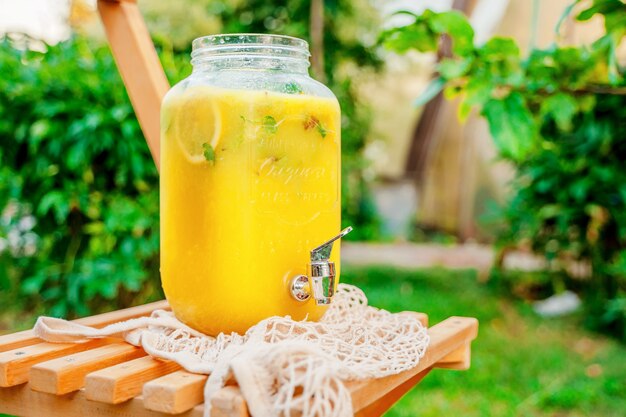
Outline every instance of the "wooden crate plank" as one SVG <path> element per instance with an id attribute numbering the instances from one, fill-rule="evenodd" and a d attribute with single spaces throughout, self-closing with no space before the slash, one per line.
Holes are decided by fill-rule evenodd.
<path id="1" fill-rule="evenodd" d="M 354 382 L 349 384 L 353 397 L 357 399 L 355 411 L 365 408 L 416 374 L 429 368 L 442 358 L 465 345 L 477 335 L 477 322 L 474 318 L 452 317 L 429 329 L 429 334 L 431 338 L 431 343 L 425 356 L 417 367 L 399 374 L 379 379 Z M 155 410 L 174 413 L 172 405 L 179 395 L 175 384 L 146 393 L 147 383 L 144 389 L 144 397 L 151 402 L 145 406 Z M 188 387 L 186 395 L 198 401 L 202 401 L 203 384 Z M 379 392 L 370 391 L 366 388 L 375 383 L 380 388 L 384 388 Z M 419 313 L 407 312 L 405 314 L 416 314 L 422 322 L 427 321 L 427 316 Z M 229 412 L 236 416 L 239 411 L 236 407 Z M 183 410 L 188 409 L 197 403 L 190 402 Z M 229 389 L 227 397 L 232 398 L 233 391 Z M 221 407 L 222 412 L 228 414 L 225 407 Z"/>
<path id="2" fill-rule="evenodd" d="M 66 394 L 78 390 L 84 386 L 86 374 L 147 355 L 143 349 L 124 342 L 119 342 L 83 352 L 73 354 L 41 363 L 32 367 L 30 371 L 30 384 L 32 389 L 43 392 L 59 395 Z"/>
<path id="3" fill-rule="evenodd" d="M 478 329 L 478 322 L 475 318 L 451 317 L 430 328 L 429 333 L 431 339 L 429 347 L 417 366 L 412 369 L 397 374 L 382 378 L 351 382 L 347 384 L 351 392 L 355 412 L 365 408 L 397 387 L 416 374 L 431 367 L 438 361 L 467 343 L 476 338 Z"/>
<path id="4" fill-rule="evenodd" d="M 35 336 L 33 331 L 31 329 L 0 336 L 0 352 L 3 352 L 42 342 L 41 340 Z"/>
<path id="5" fill-rule="evenodd" d="M 191 409 L 196 406 L 203 403 L 204 399 L 204 386 L 208 376 L 195 374 L 184 371 L 178 371 L 146 383 L 143 388 L 143 394 L 145 406 L 147 409 L 170 414 L 176 414 L 184 412 Z"/>
<path id="6" fill-rule="evenodd" d="M 144 384 L 149 381 L 182 369 L 176 362 L 157 359 L 150 357 L 143 357 L 137 359 L 122 363 L 88 374 L 85 380 L 85 395 L 88 400 L 97 401 L 113 404 L 118 404 L 141 394 Z"/>
<path id="7" fill-rule="evenodd" d="M 19 416 L 49 417 L 171 417 L 170 415 L 146 409 L 143 404 L 143 398 L 139 397 L 134 398 L 124 403 L 115 405 L 86 400 L 84 390 L 60 396 L 43 393 L 32 390 L 28 384 L 0 389 L 0 412 Z M 203 406 L 198 406 L 176 417 L 203 417 Z M 217 417 L 214 412 L 211 417 Z"/>
<path id="8" fill-rule="evenodd" d="M 204 385 L 206 378 L 199 379 L 197 383 L 185 383 L 184 379 L 191 375 L 198 378 L 198 375 L 190 374 L 184 371 L 181 371 L 153 381 L 144 386 L 143 396 L 146 403 L 146 407 L 153 410 L 174 414 L 188 410 L 194 406 L 203 402 L 203 395 Z M 235 398 L 237 391 L 232 387 L 227 387 L 226 391 L 223 390 L 216 394 L 213 404 L 217 411 L 221 415 L 238 415 L 243 412 L 239 405 L 243 399 L 241 398 Z M 424 326 L 428 324 L 428 315 L 421 313 L 407 311 L 401 313 L 416 316 Z"/>
<path id="9" fill-rule="evenodd" d="M 74 322 L 92 327 L 101 328 L 107 325 L 134 318 L 151 315 L 152 311 L 160 309 L 169 310 L 169 306 L 166 300 L 162 300 L 156 302 L 101 314 L 74 320 Z M 32 330 L 27 330 L 19 332 L 0 336 L 0 353 L 43 342 L 41 339 L 37 338 Z"/>
<path id="10" fill-rule="evenodd" d="M 434 367 L 443 369 L 460 370 L 466 370 L 470 368 L 471 362 L 471 343 L 467 343 L 462 346 L 437 362 Z"/>
<path id="11" fill-rule="evenodd" d="M 415 375 L 379 399 L 375 402 L 355 413 L 355 417 L 375 417 L 382 416 L 387 411 L 404 395 L 412 388 L 416 385 L 430 372 L 432 368 L 428 368 Z"/>
<path id="12" fill-rule="evenodd" d="M 413 316 L 418 319 L 423 326 L 428 327 L 428 316 L 426 313 L 409 311 L 404 311 L 399 313 L 399 314 L 403 314 Z"/>
<path id="13" fill-rule="evenodd" d="M 145 137 L 155 164 L 159 169 L 160 141 L 160 103 L 170 87 L 144 21 L 137 5 L 132 2 L 119 2 L 98 0 L 97 5 L 113 55 Z"/>
<path id="14" fill-rule="evenodd" d="M 358 382 L 349 384 L 354 399 L 359 403 L 354 405 L 357 413 L 362 410 L 371 414 L 361 414 L 367 417 L 381 409 L 385 400 L 401 395 L 402 387 L 410 387 L 413 381 L 418 382 L 420 372 L 426 371 L 439 362 L 442 365 L 459 363 L 467 357 L 469 342 L 477 335 L 477 322 L 473 319 L 459 318 L 453 317 L 429 329 L 432 344 L 418 367 L 400 374 L 374 380 L 361 382 L 369 387 L 374 387 L 370 393 L 371 399 L 363 401 L 358 398 L 366 395 L 363 386 Z M 159 417 L 169 415 L 146 407 L 138 407 L 139 402 L 143 405 L 150 402 L 141 397 L 136 397 L 118 406 L 89 401 L 85 397 L 85 390 L 63 396 L 55 396 L 47 394 L 29 398 L 24 392 L 31 391 L 23 386 L 0 389 L 0 411 L 20 415 L 30 415 L 34 413 L 22 410 L 33 404 L 40 404 L 36 408 L 42 412 L 37 415 L 56 416 L 107 416 L 111 415 L 141 417 Z M 216 394 L 212 401 L 213 409 L 212 417 L 236 417 L 247 416 L 248 412 L 237 387 L 228 387 Z M 200 379 L 191 393 L 196 395 L 196 404 L 202 402 L 202 390 L 207 376 L 187 374 Z M 188 405 L 181 415 L 197 417 L 202 416 L 202 406 Z M 153 390 L 152 395 L 167 394 L 167 390 Z M 183 371 L 179 371 L 148 383 L 144 387 L 160 379 L 169 377 Z M 64 401 L 68 398 L 73 398 L 70 407 Z M 50 404 L 51 399 L 63 399 L 63 401 Z M 179 390 L 170 390 L 169 394 L 176 396 Z M 168 403 L 176 406 L 176 400 Z M 100 406 L 92 406 L 88 404 L 100 404 Z M 180 385 L 177 381 L 174 386 Z"/>
<path id="15" fill-rule="evenodd" d="M 212 417 L 247 417 L 250 415 L 245 401 L 238 386 L 227 386 L 214 394 L 211 400 L 212 409 L 211 411 Z"/>
<path id="16" fill-rule="evenodd" d="M 373 404 L 389 395 L 393 398 L 392 392 L 399 386 L 406 387 L 412 383 L 403 384 L 415 377 L 417 383 L 421 378 L 416 375 L 427 371 L 440 360 L 454 352 L 468 345 L 470 341 L 476 338 L 478 329 L 478 321 L 472 318 L 458 317 L 451 317 L 432 327 L 428 330 L 431 340 L 428 350 L 418 365 L 414 368 L 401 373 L 383 378 L 372 379 L 351 382 L 347 384 L 352 396 L 354 409 L 356 413 L 362 410 L 367 410 L 371 406 L 370 412 L 376 412 L 377 408 Z M 240 400 L 235 398 L 240 393 L 236 387 L 227 387 L 214 395 L 212 402 L 213 406 L 217 404 L 220 411 L 225 416 L 239 416 L 241 411 L 238 407 Z M 383 403 L 379 404 L 381 408 Z"/>
<path id="17" fill-rule="evenodd" d="M 165 300 L 161 300 L 155 302 L 119 310 L 74 320 L 77 323 L 98 328 L 104 327 L 107 325 L 135 318 L 149 316 L 154 310 L 170 310 L 169 303 Z"/>
<path id="18" fill-rule="evenodd" d="M 5 352 L 0 353 L 0 387 L 7 387 L 22 384 L 28 381 L 30 368 L 39 363 L 76 353 L 99 347 L 119 341 L 118 339 L 106 338 L 101 339 L 96 339 L 83 343 L 41 343 Z"/>

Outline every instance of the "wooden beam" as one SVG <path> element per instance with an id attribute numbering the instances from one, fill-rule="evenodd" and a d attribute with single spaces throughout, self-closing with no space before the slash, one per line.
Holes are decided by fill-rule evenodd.
<path id="1" fill-rule="evenodd" d="M 456 370 L 469 370 L 471 363 L 471 346 L 469 342 L 465 344 L 445 357 L 437 362 L 435 365 L 436 368 Z"/>
<path id="2" fill-rule="evenodd" d="M 146 139 L 155 164 L 159 167 L 160 153 L 160 103 L 170 87 L 141 14 L 135 1 L 124 1 L 98 0 L 98 8 L 114 57 Z"/>
<path id="3" fill-rule="evenodd" d="M 309 28 L 311 43 L 311 67 L 314 77 L 319 81 L 323 83 L 326 82 L 326 77 L 324 59 L 324 16 L 325 12 L 324 7 L 324 0 L 311 0 L 310 9 L 310 24 Z"/>
<path id="4" fill-rule="evenodd" d="M 386 412 L 403 396 L 412 388 L 416 386 L 433 368 L 430 368 L 418 373 L 373 403 L 355 413 L 355 417 L 377 417 L 381 416 Z"/>
<path id="5" fill-rule="evenodd" d="M 355 412 L 367 407 L 411 378 L 416 374 L 433 366 L 440 360 L 475 338 L 478 330 L 478 322 L 475 318 L 451 317 L 429 329 L 430 341 L 429 347 L 417 366 L 412 369 L 393 375 L 381 378 L 350 382 L 347 384 L 351 394 Z"/>

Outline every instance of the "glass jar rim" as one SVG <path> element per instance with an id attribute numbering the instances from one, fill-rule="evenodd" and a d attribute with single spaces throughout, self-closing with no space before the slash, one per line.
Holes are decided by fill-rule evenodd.
<path id="1" fill-rule="evenodd" d="M 310 55 L 308 42 L 302 39 L 286 35 L 282 35 L 255 33 L 234 33 L 230 34 L 219 34 L 203 36 L 193 40 L 192 45 L 192 57 L 214 53 L 222 54 L 231 51 L 235 54 L 240 48 L 249 53 L 257 50 L 260 52 L 271 50 L 283 51 L 287 53 L 298 54 L 302 54 L 307 59 Z"/>

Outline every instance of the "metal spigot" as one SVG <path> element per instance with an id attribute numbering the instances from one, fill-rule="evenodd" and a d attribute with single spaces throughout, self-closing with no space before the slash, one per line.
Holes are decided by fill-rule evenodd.
<path id="1" fill-rule="evenodd" d="M 354 229 L 351 227 L 347 227 L 334 237 L 310 251 L 310 263 L 307 264 L 307 275 L 298 275 L 292 278 L 290 285 L 290 293 L 297 301 L 306 301 L 313 295 L 317 305 L 323 305 L 331 303 L 335 288 L 336 271 L 334 262 L 329 261 L 330 256 L 333 247 L 333 243 L 346 235 Z"/>

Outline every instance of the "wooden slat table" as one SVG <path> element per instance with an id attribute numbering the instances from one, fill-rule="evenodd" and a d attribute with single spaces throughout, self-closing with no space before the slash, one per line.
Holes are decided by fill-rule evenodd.
<path id="1" fill-rule="evenodd" d="M 151 358 L 141 349 L 114 338 L 97 339 L 81 344 L 61 343 L 47 343 L 35 337 L 31 330 L 0 336 L 0 412 L 22 416 L 68 417 L 103 416 L 163 417 L 171 415 L 201 417 L 203 412 L 203 389 L 208 376 L 192 374 L 181 369 L 176 363 Z M 434 368 L 465 370 L 470 365 L 470 343 L 477 335 L 478 323 L 475 318 L 451 317 L 429 328 L 431 342 L 426 354 L 415 368 L 389 377 L 352 382 L 348 384 L 357 416 L 368 417 L 381 415 Z M 249 415 L 245 402 L 237 386 L 231 385 L 216 393 L 212 399 L 212 417 L 244 417 Z M 154 309 L 168 309 L 167 303 L 162 301 L 146 305 L 81 319 L 76 322 L 97 327 L 132 318 L 149 315 Z M 423 313 L 408 313 L 417 315 L 423 323 L 427 325 L 427 316 Z"/>

